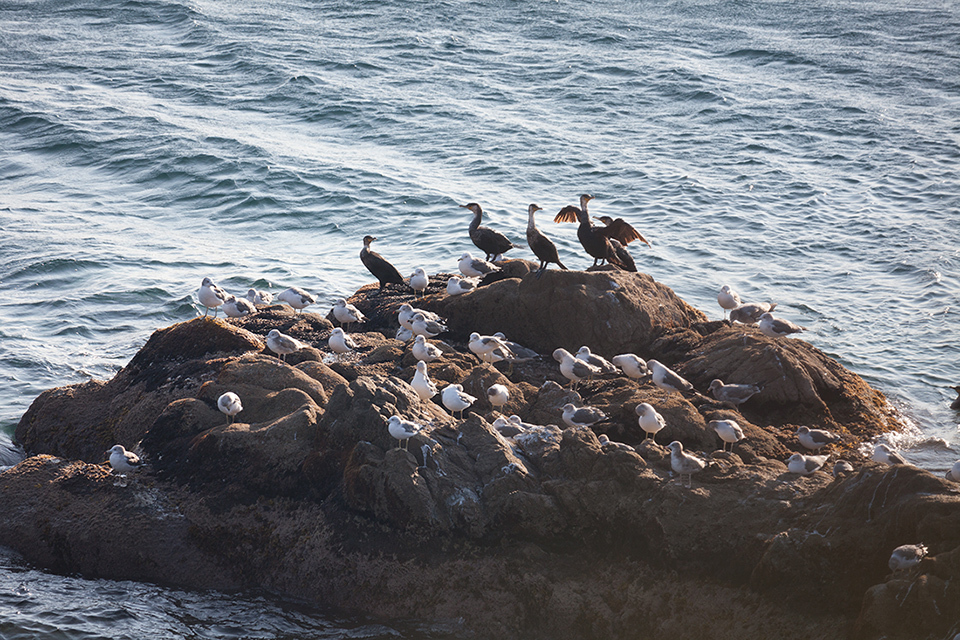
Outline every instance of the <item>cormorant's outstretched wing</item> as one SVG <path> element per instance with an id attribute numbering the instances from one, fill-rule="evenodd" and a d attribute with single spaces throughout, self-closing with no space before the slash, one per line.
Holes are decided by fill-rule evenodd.
<path id="1" fill-rule="evenodd" d="M 582 213 L 579 208 L 573 205 L 568 205 L 561 209 L 554 219 L 554 223 L 567 222 L 578 222 L 578 214 Z"/>
<path id="2" fill-rule="evenodd" d="M 650 246 L 650 244 L 634 227 L 621 218 L 618 218 L 611 221 L 599 230 L 607 237 L 614 239 L 624 245 L 627 245 L 634 240 L 638 240 Z"/>

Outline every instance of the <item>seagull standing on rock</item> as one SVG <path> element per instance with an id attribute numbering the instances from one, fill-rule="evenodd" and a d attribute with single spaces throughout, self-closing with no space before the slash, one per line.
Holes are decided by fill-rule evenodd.
<path id="1" fill-rule="evenodd" d="M 491 405 L 497 408 L 502 407 L 508 403 L 510 399 L 509 389 L 504 384 L 494 384 L 487 388 L 487 398 Z"/>
<path id="2" fill-rule="evenodd" d="M 638 421 L 640 427 L 646 433 L 645 438 L 652 438 L 655 444 L 655 435 L 666 426 L 665 419 L 657 412 L 653 406 L 648 403 L 641 403 L 635 406 L 635 413 L 639 416 Z"/>
<path id="3" fill-rule="evenodd" d="M 648 360 L 647 365 L 652 374 L 652 381 L 656 386 L 669 392 L 675 392 L 694 391 L 693 385 L 679 375 L 656 360 Z"/>
<path id="4" fill-rule="evenodd" d="M 724 284 L 721 288 L 717 298 L 719 304 L 724 310 L 724 318 L 726 318 L 727 313 L 741 305 L 741 300 L 739 294 L 728 285 Z"/>
<path id="5" fill-rule="evenodd" d="M 881 443 L 876 445 L 872 456 L 872 460 L 881 463 L 889 465 L 900 464 L 908 464 L 906 460 L 899 454 L 886 444 Z"/>
<path id="6" fill-rule="evenodd" d="M 436 385 L 429 377 L 427 369 L 427 364 L 422 360 L 417 362 L 416 371 L 412 380 L 411 385 L 414 389 L 422 402 L 426 402 L 435 396 L 439 391 Z"/>
<path id="7" fill-rule="evenodd" d="M 719 379 L 714 379 L 709 386 L 709 390 L 718 401 L 722 402 L 729 403 L 737 407 L 761 391 L 760 387 L 755 385 L 741 384 L 725 384 Z"/>
<path id="8" fill-rule="evenodd" d="M 134 453 L 126 450 L 122 445 L 116 444 L 104 454 L 109 454 L 109 462 L 113 470 L 123 474 L 129 472 L 135 471 L 143 466 L 142 460 Z"/>
<path id="9" fill-rule="evenodd" d="M 206 316 L 210 309 L 214 309 L 216 317 L 217 308 L 224 303 L 227 297 L 227 293 L 219 287 L 209 278 L 205 276 L 198 291 L 198 299 L 201 305 L 205 307 L 205 312 L 204 316 Z"/>
<path id="10" fill-rule="evenodd" d="M 290 287 L 276 296 L 276 299 L 286 303 L 296 310 L 298 314 L 302 309 L 316 302 L 314 297 L 306 291 L 298 287 Z"/>
<path id="11" fill-rule="evenodd" d="M 472 332 L 469 338 L 468 345 L 469 350 L 486 362 L 491 362 L 512 357 L 513 353 L 504 341 L 494 336 L 483 336 L 476 332 Z M 498 351 L 498 356 L 494 358 L 492 354 Z"/>
<path id="12" fill-rule="evenodd" d="M 672 441 L 667 447 L 671 453 L 671 469 L 680 476 L 682 482 L 683 476 L 687 476 L 687 488 L 692 487 L 692 474 L 702 471 L 706 465 L 704 461 L 684 451 L 682 443 L 678 441 Z"/>
<path id="13" fill-rule="evenodd" d="M 602 410 L 592 407 L 583 407 L 577 408 L 573 403 L 566 403 L 562 409 L 562 419 L 569 427 L 588 427 L 608 419 Z"/>
<path id="14" fill-rule="evenodd" d="M 459 413 L 462 420 L 463 411 L 469 408 L 476 400 L 476 398 L 464 392 L 461 384 L 448 384 L 443 390 L 441 394 L 441 401 L 447 409 L 454 413 Z"/>
<path id="15" fill-rule="evenodd" d="M 562 348 L 558 348 L 553 353 L 553 358 L 560 363 L 560 371 L 562 375 L 571 381 L 572 388 L 582 380 L 601 373 L 600 369 L 574 357 L 571 353 Z"/>
<path id="16" fill-rule="evenodd" d="M 459 260 L 458 267 L 462 274 L 469 278 L 480 277 L 501 270 L 498 266 L 484 260 L 478 258 L 474 258 L 469 252 L 464 252 Z"/>
<path id="17" fill-rule="evenodd" d="M 349 328 L 349 325 L 358 322 L 363 322 L 367 319 L 357 307 L 347 303 L 345 299 L 341 298 L 336 301 L 332 310 L 335 318 L 344 328 Z"/>
<path id="18" fill-rule="evenodd" d="M 278 329 L 273 329 L 266 335 L 266 344 L 269 349 L 278 355 L 278 359 L 285 361 L 285 355 L 292 353 L 307 346 L 307 345 L 292 337 L 282 333 Z"/>
<path id="19" fill-rule="evenodd" d="M 625 375 L 633 379 L 640 379 L 646 377 L 649 373 L 647 362 L 641 358 L 631 353 L 615 355 L 611 361 L 623 371 Z"/>
<path id="20" fill-rule="evenodd" d="M 415 336 L 423 336 L 427 338 L 432 338 L 447 330 L 446 326 L 436 321 L 432 320 L 426 318 L 423 313 L 418 312 L 414 314 L 411 323 L 411 330 Z"/>
<path id="21" fill-rule="evenodd" d="M 738 322 L 751 325 L 755 324 L 759 321 L 762 314 L 772 312 L 778 304 L 774 303 L 747 303 L 739 306 L 734 309 L 730 310 L 730 318 L 731 322 Z"/>
<path id="22" fill-rule="evenodd" d="M 476 283 L 474 280 L 452 276 L 447 280 L 446 291 L 447 295 L 452 296 L 460 295 L 476 290 Z"/>
<path id="23" fill-rule="evenodd" d="M 266 291 L 250 288 L 245 296 L 247 300 L 251 302 L 258 307 L 270 305 L 273 299 L 273 295 Z"/>
<path id="24" fill-rule="evenodd" d="M 889 560 L 888 565 L 891 571 L 905 570 L 917 565 L 927 554 L 927 549 L 923 544 L 915 545 L 901 545 L 893 551 Z"/>
<path id="25" fill-rule="evenodd" d="M 810 450 L 816 451 L 829 444 L 840 442 L 841 437 L 827 430 L 815 429 L 811 429 L 806 426 L 800 426 L 797 430 L 797 436 L 801 445 Z"/>
<path id="26" fill-rule="evenodd" d="M 410 277 L 409 280 L 410 287 L 414 290 L 415 295 L 423 295 L 423 293 L 429 285 L 429 279 L 423 268 L 418 267 Z"/>
<path id="27" fill-rule="evenodd" d="M 217 406 L 219 410 L 228 416 L 229 422 L 227 422 L 232 424 L 234 417 L 243 409 L 241 401 L 238 395 L 232 392 L 226 392 L 218 398 Z"/>
<path id="28" fill-rule="evenodd" d="M 387 426 L 390 435 L 400 441 L 402 446 L 398 445 L 398 448 L 408 449 L 408 443 L 409 439 L 421 431 L 424 427 L 417 423 L 407 420 L 402 419 L 399 415 L 394 415 L 389 418 Z"/>
<path id="29" fill-rule="evenodd" d="M 404 328 L 412 330 L 412 324 L 414 316 L 418 313 L 422 315 L 427 320 L 431 320 L 435 322 L 442 323 L 443 321 L 440 316 L 432 312 L 423 309 L 415 308 L 408 303 L 403 303 L 398 310 L 398 322 Z"/>
<path id="30" fill-rule="evenodd" d="M 945 478 L 950 481 L 957 483 L 960 483 L 960 460 L 957 460 L 952 466 L 945 474 Z"/>
<path id="31" fill-rule="evenodd" d="M 806 476 L 810 475 L 821 468 L 827 462 L 828 456 L 807 456 L 798 453 L 794 453 L 788 458 L 787 463 L 788 472 Z"/>
<path id="32" fill-rule="evenodd" d="M 431 362 L 441 357 L 443 353 L 440 348 L 427 341 L 423 335 L 416 335 L 411 350 L 415 358 L 420 361 Z"/>
<path id="33" fill-rule="evenodd" d="M 726 445 L 730 444 L 730 451 L 732 452 L 734 444 L 744 438 L 744 434 L 742 428 L 734 420 L 713 420 L 708 423 L 708 427 L 713 428 L 724 443 L 723 450 L 726 451 Z"/>
<path id="34" fill-rule="evenodd" d="M 588 346 L 581 346 L 575 357 L 599 369 L 604 374 L 615 374 L 619 373 L 619 369 L 614 364 L 602 357 L 592 353 Z"/>
<path id="35" fill-rule="evenodd" d="M 238 298 L 233 295 L 228 295 L 223 304 L 223 309 L 226 316 L 234 318 L 246 316 L 257 311 L 256 306 L 251 302 L 245 298 Z"/>
<path id="36" fill-rule="evenodd" d="M 759 328 L 762 333 L 768 337 L 777 338 L 789 336 L 791 334 L 805 331 L 805 328 L 786 320 L 775 318 L 769 311 L 761 315 L 759 321 Z"/>
<path id="37" fill-rule="evenodd" d="M 333 352 L 340 354 L 350 353 L 358 347 L 351 337 L 347 335 L 341 327 L 335 327 L 332 331 L 328 339 L 328 345 Z"/>

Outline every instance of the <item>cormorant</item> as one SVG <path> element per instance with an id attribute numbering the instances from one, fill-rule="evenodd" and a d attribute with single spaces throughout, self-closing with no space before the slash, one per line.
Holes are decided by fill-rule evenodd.
<path id="1" fill-rule="evenodd" d="M 536 274 L 536 278 L 540 278 L 548 263 L 556 263 L 563 271 L 568 269 L 560 262 L 557 249 L 554 243 L 537 229 L 534 218 L 535 212 L 543 209 L 535 204 L 530 204 L 528 208 L 528 223 L 526 233 L 527 241 L 530 248 L 541 262 L 540 266 Z"/>
<path id="2" fill-rule="evenodd" d="M 580 198 L 580 207 L 569 205 L 560 210 L 554 220 L 556 222 L 580 222 L 577 234 L 581 244 L 590 256 L 594 257 L 594 267 L 605 260 L 626 270 L 629 268 L 618 257 L 615 249 L 610 242 L 604 227 L 592 227 L 587 209 L 587 203 L 594 197 L 584 193 Z"/>
<path id="3" fill-rule="evenodd" d="M 623 263 L 624 268 L 628 271 L 637 272 L 636 264 L 625 246 L 634 240 L 639 240 L 650 246 L 649 242 L 631 225 L 621 218 L 614 219 L 608 216 L 593 216 L 596 220 L 600 221 L 604 226 L 600 229 L 609 239 L 619 260 Z"/>
<path id="4" fill-rule="evenodd" d="M 386 284 L 404 284 L 403 277 L 395 267 L 387 261 L 378 253 L 370 249 L 370 244 L 378 238 L 368 235 L 363 238 L 364 247 L 360 252 L 360 258 L 365 267 L 379 280 L 381 292 Z"/>
<path id="5" fill-rule="evenodd" d="M 501 233 L 487 227 L 481 226 L 482 210 L 479 204 L 474 203 L 459 206 L 473 212 L 474 217 L 469 227 L 469 235 L 474 244 L 486 254 L 485 259 L 489 261 L 515 247 L 511 241 Z"/>

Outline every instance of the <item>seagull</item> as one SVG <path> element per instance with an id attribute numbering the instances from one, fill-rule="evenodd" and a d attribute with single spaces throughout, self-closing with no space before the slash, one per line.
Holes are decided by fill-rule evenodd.
<path id="1" fill-rule="evenodd" d="M 335 327 L 328 338 L 328 345 L 333 352 L 341 354 L 350 353 L 358 347 L 351 337 L 344 333 L 342 327 Z"/>
<path id="2" fill-rule="evenodd" d="M 256 306 L 268 306 L 273 300 L 273 295 L 266 291 L 258 290 L 250 288 L 245 296 L 248 301 L 252 302 Z"/>
<path id="3" fill-rule="evenodd" d="M 297 313 L 304 308 L 316 302 L 315 298 L 310 294 L 304 290 L 298 287 L 290 287 L 276 296 L 277 300 L 285 302 L 296 310 Z"/>
<path id="4" fill-rule="evenodd" d="M 459 207 L 470 210 L 474 215 L 473 219 L 469 227 L 469 235 L 474 244 L 486 254 L 486 259 L 491 260 L 516 246 L 503 234 L 488 227 L 480 226 L 483 212 L 479 204 L 472 202 Z"/>
<path id="5" fill-rule="evenodd" d="M 419 313 L 427 320 L 431 320 L 435 322 L 442 323 L 443 321 L 440 316 L 432 312 L 426 310 L 415 308 L 407 303 L 403 303 L 398 310 L 398 321 L 402 327 L 412 330 L 412 322 L 415 315 Z"/>
<path id="6" fill-rule="evenodd" d="M 272 329 L 266 336 L 266 343 L 268 348 L 272 351 L 278 354 L 278 358 L 285 362 L 285 355 L 292 353 L 307 346 L 307 345 L 292 337 L 282 333 L 276 329 Z"/>
<path id="7" fill-rule="evenodd" d="M 244 316 L 256 312 L 256 305 L 245 298 L 238 298 L 233 295 L 228 295 L 223 304 L 223 308 L 225 312 L 226 316 L 235 318 Z"/>
<path id="8" fill-rule="evenodd" d="M 893 571 L 908 569 L 918 564 L 927 554 L 927 549 L 923 544 L 917 545 L 903 545 L 896 548 L 892 553 L 888 563 L 889 568 Z"/>
<path id="9" fill-rule="evenodd" d="M 476 400 L 476 398 L 464 392 L 461 384 L 449 384 L 442 390 L 441 397 L 442 402 L 447 409 L 454 413 L 459 413 L 461 418 L 463 411 L 470 407 Z"/>
<path id="10" fill-rule="evenodd" d="M 418 267 L 410 277 L 409 282 L 410 287 L 414 290 L 415 295 L 422 295 L 428 286 L 429 284 L 429 280 L 423 268 Z"/>
<path id="11" fill-rule="evenodd" d="M 536 273 L 536 278 L 539 279 L 545 270 L 548 263 L 556 263 L 563 271 L 568 269 L 560 262 L 556 246 L 553 242 L 537 229 L 534 218 L 535 212 L 543 209 L 535 204 L 528 205 L 528 223 L 526 231 L 527 244 L 540 261 L 540 266 Z"/>
<path id="12" fill-rule="evenodd" d="M 501 416 L 496 419 L 493 424 L 493 428 L 506 438 L 512 438 L 524 432 L 525 428 L 520 424 Z"/>
<path id="13" fill-rule="evenodd" d="M 724 443 L 723 450 L 726 451 L 726 445 L 731 444 L 730 450 L 732 452 L 734 444 L 744 438 L 744 434 L 742 428 L 734 420 L 714 420 L 709 422 L 707 426 L 713 428 Z"/>
<path id="14" fill-rule="evenodd" d="M 201 305 L 205 306 L 205 317 L 211 307 L 215 312 L 215 316 L 218 307 L 223 304 L 227 297 L 226 292 L 215 284 L 210 278 L 205 277 L 198 291 L 198 299 Z"/>
<path id="15" fill-rule="evenodd" d="M 672 441 L 667 447 L 671 452 L 671 469 L 680 476 L 681 480 L 685 474 L 689 480 L 686 485 L 689 489 L 692 485 L 692 474 L 702 471 L 706 466 L 705 462 L 698 458 L 685 452 L 681 442 L 677 441 Z"/>
<path id="16" fill-rule="evenodd" d="M 404 342 L 408 341 L 414 337 L 412 330 L 404 327 L 399 327 L 396 333 L 396 339 Z"/>
<path id="17" fill-rule="evenodd" d="M 601 373 L 606 374 L 611 373 L 616 374 L 620 372 L 614 364 L 602 357 L 591 353 L 589 346 L 582 346 L 575 355 L 576 358 L 588 363 L 601 370 Z"/>
<path id="18" fill-rule="evenodd" d="M 945 477 L 948 480 L 953 482 L 960 483 L 960 459 L 954 463 L 951 469 L 946 472 Z"/>
<path id="19" fill-rule="evenodd" d="M 429 377 L 426 362 L 421 360 L 417 362 L 416 371 L 410 384 L 414 389 L 422 402 L 428 401 L 440 391 L 435 384 Z"/>
<path id="20" fill-rule="evenodd" d="M 342 325 L 347 327 L 351 324 L 357 322 L 364 322 L 368 319 L 353 305 L 347 303 L 345 299 L 339 298 L 335 303 L 332 309 L 335 319 Z"/>
<path id="21" fill-rule="evenodd" d="M 632 353 L 627 353 L 614 356 L 611 361 L 617 366 L 629 377 L 633 379 L 640 379 L 646 377 L 649 373 L 646 361 Z"/>
<path id="22" fill-rule="evenodd" d="M 396 284 L 403 285 L 404 281 L 402 276 L 396 268 L 378 253 L 370 249 L 370 244 L 378 238 L 368 235 L 363 238 L 363 247 L 360 252 L 360 257 L 361 261 L 371 274 L 375 276 L 379 282 L 379 291 L 382 292 L 386 284 Z"/>
<path id="23" fill-rule="evenodd" d="M 583 379 L 588 378 L 601 373 L 600 369 L 593 366 L 588 363 L 576 358 L 570 353 L 564 349 L 558 348 L 553 353 L 553 358 L 560 363 L 560 371 L 562 375 L 571 381 L 571 387 L 573 387 Z"/>
<path id="24" fill-rule="evenodd" d="M 566 403 L 562 409 L 562 419 L 569 427 L 589 427 L 608 419 L 606 415 L 602 410 L 591 407 L 577 407 L 571 403 Z"/>
<path id="25" fill-rule="evenodd" d="M 143 462 L 137 455 L 132 452 L 125 450 L 122 445 L 116 444 L 104 454 L 109 454 L 109 462 L 113 470 L 122 473 L 131 472 L 136 470 L 143 466 Z"/>
<path id="26" fill-rule="evenodd" d="M 446 326 L 436 321 L 427 319 L 422 312 L 414 313 L 411 323 L 411 329 L 414 335 L 421 335 L 428 338 L 432 338 L 447 330 Z"/>
<path id="27" fill-rule="evenodd" d="M 500 339 L 508 348 L 513 354 L 512 360 L 517 361 L 521 361 L 530 360 L 539 357 L 538 353 L 532 349 L 523 346 L 518 343 L 508 340 L 503 332 L 494 332 L 493 337 Z"/>
<path id="28" fill-rule="evenodd" d="M 855 470 L 852 464 L 847 461 L 843 460 L 838 460 L 835 464 L 833 470 L 833 475 L 835 478 L 840 476 L 846 473 L 851 473 Z"/>
<path id="29" fill-rule="evenodd" d="M 217 403 L 218 408 L 220 411 L 228 416 L 229 422 L 227 423 L 232 423 L 235 417 L 243 408 L 239 396 L 232 392 L 226 392 L 219 397 Z"/>
<path id="30" fill-rule="evenodd" d="M 732 310 L 741 305 L 741 300 L 739 294 L 728 285 L 724 284 L 721 288 L 717 298 L 719 304 L 724 310 L 724 316 L 726 319 L 727 312 Z"/>
<path id="31" fill-rule="evenodd" d="M 635 406 L 635 413 L 639 416 L 638 421 L 640 427 L 646 434 L 645 438 L 652 437 L 655 444 L 655 434 L 666 426 L 665 419 L 657 412 L 653 406 L 648 403 L 641 403 Z"/>
<path id="32" fill-rule="evenodd" d="M 793 453 L 787 461 L 788 472 L 805 476 L 810 475 L 821 468 L 827 462 L 828 456 L 808 456 L 798 453 Z"/>
<path id="33" fill-rule="evenodd" d="M 806 329 L 789 321 L 775 318 L 769 311 L 761 315 L 759 321 L 759 327 L 761 332 L 766 336 L 775 338 L 788 336 L 793 333 L 798 333 Z"/>
<path id="34" fill-rule="evenodd" d="M 486 362 L 491 362 L 512 357 L 513 353 L 503 340 L 493 336 L 483 336 L 476 332 L 470 334 L 468 344 L 468 348 L 476 355 Z"/>
<path id="35" fill-rule="evenodd" d="M 652 374 L 652 381 L 658 387 L 667 391 L 672 392 L 693 391 L 694 389 L 692 384 L 656 360 L 648 360 L 647 365 Z"/>
<path id="36" fill-rule="evenodd" d="M 827 430 L 815 429 L 811 429 L 806 426 L 800 426 L 797 430 L 797 436 L 801 445 L 808 449 L 816 451 L 829 444 L 837 443 L 841 441 L 841 437 Z"/>
<path id="37" fill-rule="evenodd" d="M 900 464 L 908 464 L 906 460 L 898 453 L 885 444 L 881 443 L 876 445 L 872 456 L 872 460 L 881 463 L 889 465 Z"/>
<path id="38" fill-rule="evenodd" d="M 761 388 L 755 385 L 739 384 L 725 384 L 719 379 L 715 379 L 710 383 L 709 390 L 718 401 L 730 403 L 735 406 L 742 404 L 761 391 Z"/>
<path id="39" fill-rule="evenodd" d="M 469 252 L 464 252 L 459 260 L 458 267 L 461 273 L 467 277 L 481 277 L 489 273 L 492 273 L 501 270 L 498 266 L 484 260 L 477 258 L 473 258 Z"/>
<path id="40" fill-rule="evenodd" d="M 606 434 L 601 434 L 597 436 L 602 448 L 603 447 L 609 447 L 635 452 L 635 448 L 624 443 L 616 442 L 610 440 Z"/>
<path id="41" fill-rule="evenodd" d="M 494 384 L 487 388 L 487 398 L 490 404 L 494 407 L 501 407 L 508 403 L 510 399 L 509 389 L 504 384 Z"/>
<path id="42" fill-rule="evenodd" d="M 747 303 L 730 310 L 730 320 L 746 324 L 756 324 L 763 313 L 772 312 L 778 304 L 775 303 Z"/>
<path id="43" fill-rule="evenodd" d="M 443 355 L 441 349 L 426 340 L 423 335 L 417 335 L 414 339 L 414 343 L 411 350 L 415 358 L 420 361 L 430 362 L 439 358 Z"/>
<path id="44" fill-rule="evenodd" d="M 476 289 L 476 283 L 474 280 L 453 276 L 448 279 L 446 287 L 446 293 L 451 296 L 461 295 L 465 293 L 468 293 Z"/>
<path id="45" fill-rule="evenodd" d="M 400 441 L 403 446 L 397 448 L 402 448 L 407 451 L 409 439 L 421 431 L 425 427 L 414 422 L 402 419 L 398 414 L 390 417 L 387 424 L 390 435 Z"/>

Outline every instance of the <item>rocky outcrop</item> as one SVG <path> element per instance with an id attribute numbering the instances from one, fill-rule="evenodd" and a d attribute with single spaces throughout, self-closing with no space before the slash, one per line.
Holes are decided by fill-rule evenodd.
<path id="1" fill-rule="evenodd" d="M 274 307 L 233 323 L 201 318 L 158 332 L 114 380 L 45 392 L 24 416 L 16 435 L 34 456 L 0 475 L 0 496 L 12 517 L 0 522 L 0 540 L 39 564 L 64 571 L 203 587 L 260 587 L 295 597 L 378 616 L 454 621 L 457 635 L 506 638 L 803 637 L 904 638 L 947 633 L 954 608 L 960 535 L 960 494 L 956 486 L 913 467 L 884 467 L 856 456 L 861 439 L 898 425 L 878 393 L 820 352 L 798 340 L 770 340 L 752 328 L 710 322 L 647 276 L 609 272 L 547 272 L 541 277 L 506 278 L 452 300 L 433 294 L 420 303 L 448 313 L 450 349 L 427 369 L 439 386 L 456 381 L 479 398 L 463 420 L 454 417 L 435 400 L 422 401 L 409 384 L 415 363 L 389 323 L 401 296 L 364 289 L 353 300 L 383 332 L 357 331 L 358 353 L 334 356 L 325 347 L 332 323 L 315 314 L 293 314 Z M 549 354 L 556 345 L 576 349 L 581 343 L 606 356 L 629 350 L 674 365 L 703 390 L 714 376 L 732 383 L 763 375 L 764 393 L 737 410 L 699 394 L 668 393 L 644 382 L 608 375 L 569 389 Z M 783 461 L 796 446 L 790 422 L 799 416 L 844 432 L 843 453 L 857 462 L 858 472 L 835 479 L 822 470 L 804 478 L 788 473 Z M 464 331 L 501 331 L 548 354 L 525 363 L 484 364 L 466 349 Z M 538 426 L 509 440 L 496 431 L 484 389 L 494 382 L 508 386 L 512 398 L 504 410 Z M 141 444 L 148 468 L 120 479 L 94 463 L 112 443 Z M 709 463 L 688 489 L 672 475 L 665 444 L 677 438 Z M 887 559 L 895 546 L 924 542 L 931 556 L 909 571 L 888 576 Z M 281 362 L 263 349 L 261 338 L 275 327 L 312 345 Z M 599 407 L 609 418 L 589 428 L 564 428 L 559 411 L 567 401 Z M 632 407 L 641 401 L 655 405 L 668 424 L 654 441 L 645 440 Z M 723 418 L 737 419 L 747 437 L 727 453 L 707 422 Z M 385 427 L 392 414 L 419 421 L 425 427 L 401 449 Z M 216 409 L 216 398 L 229 389 L 239 394 L 245 406 L 232 423 Z M 912 612 L 895 618 L 882 612 L 893 602 L 908 602 Z M 546 315 L 530 301 L 539 298 L 550 306 Z"/>

